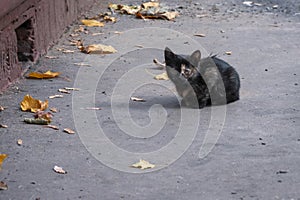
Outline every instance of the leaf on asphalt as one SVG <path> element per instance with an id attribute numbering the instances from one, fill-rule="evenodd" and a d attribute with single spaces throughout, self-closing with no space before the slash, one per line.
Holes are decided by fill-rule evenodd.
<path id="1" fill-rule="evenodd" d="M 105 16 L 104 15 L 103 20 L 108 21 L 115 23 L 117 20 L 115 17 L 109 16 Z"/>
<path id="2" fill-rule="evenodd" d="M 225 52 L 226 55 L 232 55 L 232 52 L 230 51 Z"/>
<path id="3" fill-rule="evenodd" d="M 7 184 L 5 182 L 1 181 L 0 182 L 0 190 L 7 190 L 8 188 Z"/>
<path id="4" fill-rule="evenodd" d="M 0 106 L 0 112 L 5 110 L 6 108 L 7 107 Z"/>
<path id="5" fill-rule="evenodd" d="M 17 140 L 17 145 L 21 146 L 23 143 L 24 142 L 20 139 Z"/>
<path id="6" fill-rule="evenodd" d="M 57 126 L 53 125 L 46 125 L 46 127 L 51 128 L 55 130 L 59 130 L 59 128 Z"/>
<path id="7" fill-rule="evenodd" d="M 47 55 L 49 56 L 45 56 L 45 58 L 50 59 L 56 59 L 60 57 L 56 56 L 51 56 Z"/>
<path id="8" fill-rule="evenodd" d="M 53 114 L 49 112 L 39 111 L 37 111 L 34 116 L 36 119 L 44 119 L 48 121 L 50 123 L 52 120 Z"/>
<path id="9" fill-rule="evenodd" d="M 75 130 L 74 132 L 73 130 L 69 128 L 65 128 L 63 131 L 69 134 L 75 134 Z"/>
<path id="10" fill-rule="evenodd" d="M 59 92 L 67 94 L 71 94 L 69 93 L 71 92 L 65 89 L 58 89 Z"/>
<path id="11" fill-rule="evenodd" d="M 74 63 L 74 65 L 79 66 L 89 66 L 90 68 L 90 65 L 86 63 Z"/>
<path id="12" fill-rule="evenodd" d="M 85 110 L 101 110 L 101 108 L 99 107 L 86 107 Z"/>
<path id="13" fill-rule="evenodd" d="M 0 154 L 0 170 L 1 170 L 3 162 L 7 157 L 7 154 Z"/>
<path id="14" fill-rule="evenodd" d="M 66 174 L 67 172 L 61 167 L 55 165 L 53 169 L 56 173 L 62 174 Z"/>
<path id="15" fill-rule="evenodd" d="M 53 95 L 48 97 L 49 99 L 58 98 L 63 98 L 63 95 L 61 95 L 55 94 L 57 95 Z"/>
<path id="16" fill-rule="evenodd" d="M 114 31 L 115 34 L 119 34 L 119 35 L 123 33 L 123 32 L 118 31 Z"/>
<path id="17" fill-rule="evenodd" d="M 50 70 L 44 73 L 34 72 L 30 72 L 32 73 L 28 74 L 27 78 L 41 79 L 45 79 L 54 78 L 60 75 L 60 72 L 51 72 Z"/>
<path id="18" fill-rule="evenodd" d="M 49 109 L 51 112 L 56 113 L 58 112 L 57 108 L 53 107 Z"/>
<path id="19" fill-rule="evenodd" d="M 8 126 L 4 124 L 0 124 L 0 128 L 8 128 Z"/>
<path id="20" fill-rule="evenodd" d="M 81 89 L 78 88 L 66 87 L 63 89 L 68 90 L 75 91 L 79 91 Z"/>
<path id="21" fill-rule="evenodd" d="M 135 97 L 131 97 L 129 98 L 133 101 L 140 102 L 144 102 L 147 101 L 141 98 Z"/>
<path id="22" fill-rule="evenodd" d="M 161 19 L 159 18 L 169 20 L 173 20 L 180 15 L 179 14 L 179 13 L 175 11 L 171 12 L 167 12 L 160 14 L 158 14 L 158 18 Z"/>
<path id="23" fill-rule="evenodd" d="M 26 118 L 25 117 L 24 122 L 30 124 L 45 125 L 48 125 L 50 122 L 48 120 L 41 118 Z"/>
<path id="24" fill-rule="evenodd" d="M 74 50 L 70 50 L 62 48 L 57 48 L 57 50 L 62 52 L 63 53 L 74 53 L 75 51 Z"/>
<path id="25" fill-rule="evenodd" d="M 90 54 L 110 54 L 115 53 L 118 51 L 111 46 L 109 46 L 101 44 L 92 44 L 85 47 L 82 47 L 80 50 L 85 53 Z"/>
<path id="26" fill-rule="evenodd" d="M 94 27 L 103 27 L 104 25 L 104 23 L 93 19 L 83 19 L 85 20 L 81 20 L 81 21 L 85 26 Z"/>
<path id="27" fill-rule="evenodd" d="M 154 79 L 159 80 L 169 80 L 169 78 L 166 72 L 163 73 L 155 76 L 154 75 Z"/>
<path id="28" fill-rule="evenodd" d="M 159 7 L 160 6 L 159 2 L 155 1 L 150 1 L 152 2 L 146 2 L 141 5 L 142 8 L 144 9 L 148 9 L 152 7 Z"/>
<path id="29" fill-rule="evenodd" d="M 161 69 L 165 69 L 166 68 L 166 64 L 164 63 L 159 62 L 157 59 L 153 59 L 153 63 L 159 67 Z"/>
<path id="30" fill-rule="evenodd" d="M 70 45 L 79 47 L 83 46 L 83 43 L 81 39 L 77 40 L 70 40 Z"/>
<path id="31" fill-rule="evenodd" d="M 137 168 L 143 169 L 154 168 L 155 166 L 155 165 L 150 163 L 147 161 L 140 159 L 140 161 L 132 165 L 132 167 Z"/>
<path id="32" fill-rule="evenodd" d="M 48 106 L 48 100 L 44 101 L 44 102 L 40 100 L 36 99 L 35 99 L 28 94 L 24 97 L 24 98 L 22 102 L 20 104 L 22 111 L 27 111 L 36 112 L 40 110 L 45 110 Z"/>
<path id="33" fill-rule="evenodd" d="M 201 33 L 197 34 L 194 34 L 194 36 L 202 37 L 206 37 L 206 35 Z"/>

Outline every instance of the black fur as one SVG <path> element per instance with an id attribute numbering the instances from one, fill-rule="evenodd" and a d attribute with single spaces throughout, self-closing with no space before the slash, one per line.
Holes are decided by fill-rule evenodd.
<path id="1" fill-rule="evenodd" d="M 178 55 L 173 53 L 167 46 L 164 53 L 165 54 L 166 70 L 171 81 L 175 84 L 177 92 L 182 98 L 182 103 L 184 106 L 196 108 L 202 108 L 208 105 L 220 105 L 233 102 L 239 99 L 240 79 L 236 70 L 226 62 L 214 56 L 206 57 L 208 58 L 201 59 L 201 54 L 199 50 L 192 53 L 192 55 Z"/>

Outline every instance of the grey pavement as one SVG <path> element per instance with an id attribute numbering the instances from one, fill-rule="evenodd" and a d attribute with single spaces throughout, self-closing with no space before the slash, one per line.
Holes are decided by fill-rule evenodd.
<path id="1" fill-rule="evenodd" d="M 119 52 L 109 55 L 85 55 L 69 44 L 70 36 L 79 26 L 80 22 L 74 23 L 58 42 L 48 52 L 47 56 L 58 56 L 54 59 L 43 57 L 35 64 L 23 64 L 29 71 L 43 71 L 50 70 L 62 72 L 59 78 L 45 80 L 21 79 L 0 96 L 0 105 L 8 108 L 0 113 L 0 124 L 6 124 L 9 128 L 0 128 L 0 153 L 8 154 L 0 172 L 0 180 L 8 184 L 8 190 L 0 190 L 0 199 L 157 199 L 300 199 L 300 103 L 299 90 L 300 60 L 299 56 L 300 38 L 300 6 L 298 1 L 258 1 L 262 6 L 247 7 L 240 1 L 214 1 L 160 1 L 165 5 L 180 11 L 180 16 L 173 21 L 153 20 L 146 21 L 127 15 L 116 15 L 118 21 L 114 24 L 108 23 L 103 27 L 89 27 L 87 34 L 81 32 L 79 38 L 83 39 L 85 44 L 100 43 L 114 46 Z M 241 78 L 241 99 L 224 107 L 213 108 L 207 107 L 199 111 L 181 108 L 171 81 L 154 80 L 152 76 L 162 73 L 151 61 L 155 58 L 163 62 L 163 49 L 166 45 L 177 53 L 186 54 L 200 48 L 202 55 L 217 54 L 236 68 Z M 31 117 L 32 113 L 22 112 L 19 105 L 26 93 L 40 100 L 49 99 L 49 107 L 56 107 L 60 112 L 54 113 L 52 124 L 60 127 L 58 131 L 39 125 L 28 125 L 23 122 L 24 117 Z M 143 170 L 129 167 L 139 159 L 144 159 L 156 165 L 156 168 Z M 58 94 L 57 89 L 66 87 L 78 87 L 82 90 L 64 94 L 64 98 L 48 99 L 51 95 Z M 214 147 L 203 157 L 199 157 L 200 149 L 206 145 Z M 55 165 L 63 167 L 68 174 L 59 174 L 52 171 Z M 96 5 L 85 15 L 90 16 L 107 10 L 98 10 Z M 133 102 L 128 100 L 130 96 L 142 97 L 147 102 Z M 63 132 L 63 128 L 71 128 L 76 132 L 73 136 Z M 76 51 L 73 53 L 62 53 L 56 48 L 63 48 Z M 102 110 L 88 110 L 87 107 L 100 107 Z M 86 63 L 90 66 L 78 66 L 73 63 Z M 16 143 L 19 138 L 24 142 L 20 147 Z M 140 3 L 137 1 L 121 1 L 121 3 Z M 195 37 L 197 33 L 205 34 L 205 37 Z M 124 34 L 115 34 L 116 30 Z M 207 138 L 211 139 L 203 146 Z M 103 34 L 91 35 L 99 32 Z M 229 50 L 232 54 L 226 55 Z"/>

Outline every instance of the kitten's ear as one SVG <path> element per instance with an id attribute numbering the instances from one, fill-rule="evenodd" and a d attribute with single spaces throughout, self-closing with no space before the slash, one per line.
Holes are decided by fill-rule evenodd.
<path id="1" fill-rule="evenodd" d="M 197 65 L 198 65 L 199 61 L 200 63 L 201 56 L 201 52 L 199 50 L 195 50 L 197 51 L 194 51 L 190 57 L 192 64 Z"/>
<path id="2" fill-rule="evenodd" d="M 166 47 L 164 52 L 165 58 L 166 62 L 167 61 L 171 60 L 175 58 L 175 54 L 167 47 Z"/>

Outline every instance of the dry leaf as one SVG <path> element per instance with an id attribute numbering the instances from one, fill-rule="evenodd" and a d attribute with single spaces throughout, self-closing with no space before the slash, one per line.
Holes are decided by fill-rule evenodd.
<path id="1" fill-rule="evenodd" d="M 58 166 L 54 166 L 53 170 L 57 173 L 62 174 L 66 174 L 67 173 L 63 168 Z"/>
<path id="2" fill-rule="evenodd" d="M 166 72 L 163 73 L 155 76 L 154 79 L 159 80 L 169 80 L 169 78 Z"/>
<path id="3" fill-rule="evenodd" d="M 101 110 L 101 108 L 99 107 L 88 107 L 84 109 L 88 110 Z"/>
<path id="4" fill-rule="evenodd" d="M 43 79 L 54 78 L 60 75 L 60 72 L 51 72 L 50 70 L 44 73 L 35 72 L 31 72 L 27 77 L 28 78 Z"/>
<path id="5" fill-rule="evenodd" d="M 147 101 L 141 98 L 135 97 L 131 97 L 129 98 L 133 101 L 142 102 L 144 102 Z"/>
<path id="6" fill-rule="evenodd" d="M 86 29 L 82 26 L 79 26 L 79 28 L 74 30 L 74 32 L 84 32 L 85 30 Z M 78 33 L 78 35 L 79 35 L 79 34 Z"/>
<path id="7" fill-rule="evenodd" d="M 65 89 L 58 89 L 59 92 L 67 94 L 70 94 L 70 92 Z"/>
<path id="8" fill-rule="evenodd" d="M 114 31 L 115 34 L 122 34 L 123 32 L 118 31 Z"/>
<path id="9" fill-rule="evenodd" d="M 1 181 L 0 184 L 0 190 L 7 190 L 8 188 L 7 184 L 5 182 Z"/>
<path id="10" fill-rule="evenodd" d="M 4 124 L 0 124 L 0 128 L 8 128 L 8 126 Z"/>
<path id="11" fill-rule="evenodd" d="M 28 111 L 35 112 L 41 110 L 45 110 L 48 106 L 48 100 L 47 100 L 43 102 L 40 100 L 35 99 L 28 94 L 24 97 L 24 98 L 22 102 L 20 104 L 22 111 Z"/>
<path id="12" fill-rule="evenodd" d="M 50 123 L 48 120 L 41 118 L 25 118 L 24 121 L 25 123 L 32 124 L 42 125 L 46 125 Z"/>
<path id="13" fill-rule="evenodd" d="M 68 90 L 75 91 L 79 91 L 81 89 L 77 88 L 66 87 L 63 89 Z"/>
<path id="14" fill-rule="evenodd" d="M 232 55 L 232 52 L 230 51 L 225 52 L 226 55 Z"/>
<path id="15" fill-rule="evenodd" d="M 4 111 L 6 108 L 7 107 L 0 106 L 0 111 Z"/>
<path id="16" fill-rule="evenodd" d="M 104 25 L 105 24 L 101 22 L 93 19 L 88 19 L 84 20 L 81 20 L 81 21 L 85 26 L 94 27 L 103 27 Z"/>
<path id="17" fill-rule="evenodd" d="M 91 66 L 89 64 L 85 63 L 74 63 L 74 65 L 81 66 Z"/>
<path id="18" fill-rule="evenodd" d="M 69 35 L 72 37 L 77 37 L 81 35 L 77 33 L 73 33 Z"/>
<path id="19" fill-rule="evenodd" d="M 116 50 L 111 46 L 109 46 L 101 44 L 91 44 L 93 45 L 89 45 L 85 47 L 81 48 L 81 51 L 88 54 L 110 54 L 115 53 L 118 51 Z"/>
<path id="20" fill-rule="evenodd" d="M 54 107 L 49 109 L 50 111 L 55 113 L 58 112 L 57 108 Z"/>
<path id="21" fill-rule="evenodd" d="M 60 57 L 56 56 L 45 56 L 45 58 L 52 59 L 56 59 Z"/>
<path id="22" fill-rule="evenodd" d="M 53 95 L 51 96 L 47 97 L 51 99 L 56 98 L 63 98 L 63 95 Z"/>
<path id="23" fill-rule="evenodd" d="M 193 35 L 195 36 L 202 37 L 206 37 L 206 35 L 201 33 Z"/>
<path id="24" fill-rule="evenodd" d="M 18 138 L 17 143 L 20 147 L 23 143 L 24 142 L 20 139 L 19 140 Z"/>
<path id="25" fill-rule="evenodd" d="M 52 120 L 53 114 L 49 112 L 39 111 L 37 111 L 34 116 L 36 119 L 44 119 L 48 121 L 50 123 Z"/>
<path id="26" fill-rule="evenodd" d="M 179 17 L 179 13 L 174 11 L 175 12 L 166 12 L 162 14 L 159 14 L 160 18 L 167 19 L 168 20 L 172 20 L 176 18 L 178 15 Z"/>
<path id="27" fill-rule="evenodd" d="M 156 64 L 159 68 L 164 69 L 166 68 L 166 64 L 164 63 L 159 62 L 157 59 L 153 59 L 154 64 Z"/>
<path id="28" fill-rule="evenodd" d="M 141 6 L 143 9 L 147 9 L 151 7 L 159 7 L 159 2 L 153 1 L 149 2 L 147 2 L 142 4 Z"/>
<path id="29" fill-rule="evenodd" d="M 143 45 L 135 45 L 135 47 L 141 48 L 145 48 L 144 47 Z"/>
<path id="30" fill-rule="evenodd" d="M 137 168 L 144 169 L 153 168 L 156 166 L 153 164 L 151 164 L 147 161 L 140 159 L 140 161 L 139 162 L 132 165 L 132 167 Z"/>
<path id="31" fill-rule="evenodd" d="M 92 33 L 92 36 L 103 35 L 105 33 Z"/>
<path id="32" fill-rule="evenodd" d="M 57 48 L 57 50 L 62 52 L 65 53 L 74 53 L 75 51 L 74 50 L 70 50 L 62 48 Z"/>
<path id="33" fill-rule="evenodd" d="M 71 130 L 73 129 L 65 128 L 63 131 L 69 134 L 75 134 L 75 131 Z"/>
<path id="34" fill-rule="evenodd" d="M 106 21 L 110 21 L 114 23 L 117 21 L 115 17 L 108 16 L 104 16 L 103 20 L 104 19 Z"/>
<path id="35" fill-rule="evenodd" d="M 83 43 L 81 39 L 77 40 L 72 40 L 70 41 L 70 45 L 77 46 L 78 47 L 83 46 Z"/>
<path id="36" fill-rule="evenodd" d="M 59 130 L 59 128 L 57 126 L 53 125 L 46 125 L 46 127 L 51 128 L 55 130 Z"/>
<path id="37" fill-rule="evenodd" d="M 1 170 L 3 162 L 7 157 L 7 154 L 0 154 L 0 170 Z"/>

